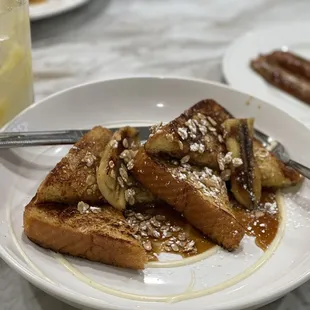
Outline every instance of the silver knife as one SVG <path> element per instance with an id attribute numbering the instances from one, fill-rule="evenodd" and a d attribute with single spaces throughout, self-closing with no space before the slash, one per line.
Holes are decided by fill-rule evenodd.
<path id="1" fill-rule="evenodd" d="M 77 142 L 83 135 L 89 131 L 89 129 L 84 130 L 68 130 L 50 131 L 16 132 L 4 132 L 0 133 L 0 149 L 23 147 L 37 146 L 56 145 L 73 144 Z M 146 140 L 149 135 L 149 126 L 143 127 L 137 127 L 140 133 L 141 140 Z M 120 128 L 109 128 L 110 130 L 115 131 Z"/>

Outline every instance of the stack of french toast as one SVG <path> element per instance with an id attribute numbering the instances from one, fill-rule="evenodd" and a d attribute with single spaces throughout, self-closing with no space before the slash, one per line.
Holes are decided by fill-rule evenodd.
<path id="1" fill-rule="evenodd" d="M 230 251 L 237 249 L 246 231 L 234 215 L 231 197 L 247 210 L 259 210 L 261 194 L 264 188 L 279 188 L 291 186 L 300 182 L 302 178 L 297 172 L 286 166 L 272 155 L 254 136 L 253 119 L 236 119 L 226 110 L 213 100 L 207 99 L 199 102 L 170 122 L 153 126 L 149 138 L 145 143 L 141 143 L 138 130 L 131 127 L 124 127 L 113 133 L 108 129 L 99 126 L 95 127 L 82 137 L 48 175 L 39 187 L 35 196 L 25 208 L 24 215 L 24 231 L 30 240 L 42 247 L 66 254 L 121 267 L 136 269 L 143 269 L 148 260 L 148 252 L 152 248 L 146 237 L 142 240 L 133 227 L 123 215 L 136 205 L 142 206 L 157 201 L 164 201 L 166 208 L 172 208 L 181 214 L 190 224 L 201 232 L 206 238 Z M 150 232 L 163 238 L 162 229 L 154 229 Z M 153 228 L 159 227 L 160 216 L 152 221 Z M 142 219 L 139 223 L 140 227 L 147 226 Z"/>

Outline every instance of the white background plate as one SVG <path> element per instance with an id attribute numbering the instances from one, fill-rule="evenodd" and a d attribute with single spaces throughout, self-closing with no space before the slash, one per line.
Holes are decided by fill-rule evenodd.
<path id="1" fill-rule="evenodd" d="M 310 60 L 310 43 L 308 34 L 310 30 L 310 23 L 304 22 L 295 24 L 288 23 L 281 25 L 267 27 L 263 29 L 259 29 L 251 31 L 238 39 L 227 49 L 223 62 L 223 71 L 226 81 L 235 88 L 267 101 L 301 120 L 301 121 L 310 126 L 310 107 L 301 101 L 270 85 L 266 82 L 256 73 L 249 67 L 250 60 L 255 58 L 261 53 L 268 53 L 276 49 L 288 49 Z"/>
<path id="2" fill-rule="evenodd" d="M 29 10 L 30 20 L 34 21 L 37 20 L 61 14 L 68 11 L 72 10 L 90 1 L 91 0 L 45 0 L 45 1 L 41 3 L 33 4 L 29 5 Z"/>
<path id="3" fill-rule="evenodd" d="M 52 295 L 77 305 L 84 305 L 99 309 L 170 309 L 217 310 L 234 309 L 238 310 L 253 306 L 258 306 L 274 300 L 308 279 L 310 267 L 310 245 L 306 236 L 310 235 L 310 213 L 309 209 L 310 189 L 309 182 L 305 182 L 296 195 L 293 191 L 285 194 L 285 207 L 286 211 L 285 234 L 273 256 L 254 273 L 239 282 L 235 280 L 230 287 L 226 281 L 233 279 L 258 262 L 263 253 L 253 244 L 253 240 L 245 238 L 239 251 L 232 254 L 221 250 L 204 260 L 191 265 L 177 268 L 148 268 L 142 272 L 135 272 L 77 259 L 67 258 L 76 268 L 97 283 L 132 294 L 148 296 L 146 300 L 136 297 L 132 300 L 105 293 L 81 281 L 65 269 L 55 258 L 52 252 L 38 248 L 23 236 L 22 221 L 23 209 L 35 193 L 37 187 L 47 173 L 67 151 L 68 147 L 58 146 L 1 151 L 0 182 L 0 196 L 2 200 L 0 211 L 0 254 L 7 263 L 34 284 Z M 203 81 L 171 78 L 129 78 L 92 83 L 74 88 L 52 96 L 25 111 L 17 117 L 7 126 L 6 130 L 45 130 L 77 128 L 88 128 L 97 124 L 107 125 L 124 124 L 143 125 L 171 120 L 191 105 L 204 98 L 213 98 L 238 117 L 256 117 L 256 126 L 285 143 L 293 157 L 310 166 L 310 149 L 305 147 L 308 143 L 309 131 L 300 123 L 287 114 L 268 104 L 256 99 L 249 100 L 249 96 L 217 84 Z M 202 289 L 216 292 L 205 296 L 175 303 L 149 301 L 186 292 L 192 294 Z M 226 288 L 222 290 L 214 290 L 215 285 L 226 283 Z M 274 118 L 282 124 L 281 128 L 274 126 Z"/>

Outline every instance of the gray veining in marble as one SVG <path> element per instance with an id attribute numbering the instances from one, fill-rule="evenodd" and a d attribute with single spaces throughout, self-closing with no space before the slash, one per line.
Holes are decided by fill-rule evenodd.
<path id="1" fill-rule="evenodd" d="M 228 45 L 238 36 L 254 27 L 281 22 L 309 20 L 310 0 L 147 0 L 92 0 L 89 4 L 72 12 L 53 18 L 32 23 L 33 55 L 36 100 L 41 99 L 55 92 L 74 85 L 95 79 L 129 75 L 153 74 L 162 75 L 181 75 L 222 81 L 221 66 L 221 58 Z M 0 309 L 13 310 L 51 310 L 55 309 L 72 310 L 75 309 L 44 293 L 30 284 L 0 260 Z M 279 300 L 260 309 L 264 310 L 287 310 L 292 309 L 301 310 L 310 309 L 310 282 Z"/>

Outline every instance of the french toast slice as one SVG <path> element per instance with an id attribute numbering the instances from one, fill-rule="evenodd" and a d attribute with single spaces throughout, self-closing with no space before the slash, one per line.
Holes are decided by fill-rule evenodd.
<path id="1" fill-rule="evenodd" d="M 209 167 L 212 169 L 219 169 L 218 158 L 226 154 L 227 150 L 223 136 L 224 134 L 222 124 L 225 120 L 233 118 L 232 114 L 222 107 L 215 101 L 211 99 L 207 99 L 199 102 L 187 110 L 177 118 L 163 126 L 157 126 L 153 131 L 145 145 L 145 149 L 148 154 L 153 155 L 167 154 L 178 159 L 180 159 L 187 155 L 190 155 L 190 163 Z M 262 146 L 260 142 L 254 138 L 253 147 L 254 156 L 260 171 L 262 187 L 271 187 L 278 188 L 295 185 L 303 179 L 298 173 L 281 162 Z M 195 139 L 192 138 L 193 134 L 191 129 L 192 125 L 192 121 L 185 125 L 187 121 L 199 118 L 198 127 L 195 123 L 197 135 Z M 199 130 L 199 126 L 202 131 Z"/>
<path id="2" fill-rule="evenodd" d="M 135 269 L 144 269 L 144 265 L 147 261 L 147 255 L 142 245 L 131 234 L 130 229 L 121 212 L 108 205 L 103 205 L 100 207 L 91 207 L 85 212 L 81 214 L 76 205 L 64 206 L 60 204 L 54 203 L 37 204 L 34 198 L 25 208 L 23 222 L 24 220 L 24 231 L 28 238 L 33 242 L 44 248 L 50 249 L 57 252 L 83 258 L 90 260 L 120 267 Z"/>
<path id="3" fill-rule="evenodd" d="M 198 165 L 207 166 L 213 169 L 218 169 L 217 154 L 225 152 L 225 146 L 223 138 L 221 125 L 230 115 L 227 111 L 213 100 L 207 99 L 199 102 L 187 110 L 178 117 L 167 124 L 156 128 L 150 136 L 145 145 L 145 149 L 148 154 L 159 154 L 164 153 L 176 158 L 180 159 L 187 155 L 190 155 L 190 163 Z"/>
<path id="4" fill-rule="evenodd" d="M 144 148 L 140 148 L 134 160 L 134 166 L 132 170 L 134 177 L 155 195 L 167 203 L 184 216 L 194 227 L 198 229 L 209 238 L 216 243 L 231 251 L 239 247 L 240 242 L 244 235 L 244 230 L 235 218 L 231 211 L 225 183 L 220 178 L 213 174 L 210 168 L 193 167 L 187 163 L 189 157 L 181 159 L 181 164 L 177 162 L 160 159 L 156 157 L 152 157 L 145 152 Z"/>
<path id="5" fill-rule="evenodd" d="M 92 204 L 99 204 L 105 202 L 105 200 L 98 188 L 96 181 L 96 170 L 99 165 L 102 153 L 112 136 L 112 132 L 104 127 L 97 126 L 84 135 L 69 151 L 69 152 L 50 172 L 38 188 L 36 197 L 37 203 L 51 202 L 56 203 L 77 204 L 80 200 Z"/>

